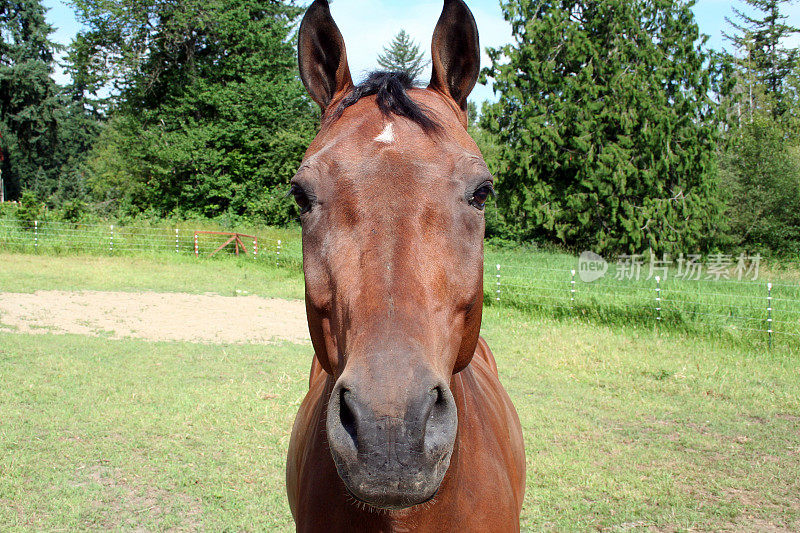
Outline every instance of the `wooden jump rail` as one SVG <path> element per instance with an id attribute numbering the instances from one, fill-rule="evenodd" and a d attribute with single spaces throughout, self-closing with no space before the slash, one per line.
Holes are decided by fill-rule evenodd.
<path id="1" fill-rule="evenodd" d="M 199 248 L 198 235 L 202 234 L 221 235 L 230 237 L 225 243 L 220 246 L 208 256 L 212 256 L 223 249 L 232 242 L 235 244 L 235 252 L 238 257 L 240 248 L 246 254 L 248 253 L 247 249 L 242 240 L 242 237 L 253 239 L 253 253 L 255 258 L 258 252 L 257 236 L 229 232 L 207 231 L 202 231 L 196 230 L 194 233 L 195 255 L 199 258 Z"/>

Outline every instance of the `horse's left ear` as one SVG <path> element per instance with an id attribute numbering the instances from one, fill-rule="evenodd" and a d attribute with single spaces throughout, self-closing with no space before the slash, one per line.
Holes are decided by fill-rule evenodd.
<path id="1" fill-rule="evenodd" d="M 432 45 L 432 77 L 429 87 L 452 98 L 464 113 L 464 120 L 466 123 L 467 98 L 476 83 L 480 68 L 480 52 L 478 31 L 473 15 L 463 0 L 445 0 L 443 10 L 433 34 Z"/>

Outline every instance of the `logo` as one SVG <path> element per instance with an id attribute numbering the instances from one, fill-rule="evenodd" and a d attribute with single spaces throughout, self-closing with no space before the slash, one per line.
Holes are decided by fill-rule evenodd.
<path id="1" fill-rule="evenodd" d="M 585 251 L 580 254 L 578 269 L 580 279 L 584 282 L 589 283 L 601 278 L 604 276 L 608 269 L 608 263 L 599 255 L 590 251 Z"/>

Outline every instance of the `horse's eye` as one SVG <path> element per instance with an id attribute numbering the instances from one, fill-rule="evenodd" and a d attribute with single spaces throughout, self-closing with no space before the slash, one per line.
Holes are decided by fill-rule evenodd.
<path id="1" fill-rule="evenodd" d="M 297 204 L 300 209 L 301 214 L 308 212 L 311 208 L 311 202 L 308 196 L 301 186 L 292 183 L 291 187 L 290 192 L 294 197 Z"/>
<path id="2" fill-rule="evenodd" d="M 469 201 L 470 204 L 480 210 L 484 209 L 486 201 L 490 195 L 494 196 L 495 192 L 491 183 L 485 183 L 474 191 Z"/>

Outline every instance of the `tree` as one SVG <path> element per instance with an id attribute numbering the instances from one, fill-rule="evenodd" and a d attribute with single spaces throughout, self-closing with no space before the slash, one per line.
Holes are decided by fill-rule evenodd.
<path id="1" fill-rule="evenodd" d="M 496 175 L 501 165 L 500 157 L 501 153 L 500 142 L 497 135 L 493 134 L 481 126 L 480 118 L 477 104 L 473 101 L 468 101 L 468 131 L 480 150 L 490 172 Z M 488 198 L 489 206 L 486 211 L 486 226 L 485 233 L 487 238 L 504 237 L 509 233 L 502 215 L 497 208 L 495 198 Z M 491 103 L 487 100 L 482 103 L 482 114 Z"/>
<path id="2" fill-rule="evenodd" d="M 45 9 L 39 0 L 26 0 L 12 1 L 0 0 L 0 149 L 3 153 L 2 162 L 2 175 L 7 199 L 18 198 L 24 188 L 35 190 L 41 194 L 46 194 L 54 175 L 55 164 L 52 159 L 58 142 L 57 125 L 62 109 L 58 94 L 58 89 L 51 77 L 55 53 L 59 47 L 48 38 L 54 29 L 44 20 Z"/>
<path id="3" fill-rule="evenodd" d="M 498 172 L 498 205 L 518 238 L 560 242 L 574 249 L 592 249 L 601 253 L 640 252 L 650 248 L 657 252 L 678 252 L 710 246 L 719 224 L 721 207 L 715 192 L 716 107 L 710 96 L 708 57 L 688 2 L 677 0 L 566 0 L 555 4 L 542 0 L 511 0 L 503 5 L 504 16 L 511 24 L 516 43 L 488 51 L 493 64 L 483 74 L 493 78 L 499 101 L 483 110 L 481 125 L 499 138 L 502 164 Z"/>
<path id="4" fill-rule="evenodd" d="M 787 15 L 780 13 L 781 4 L 788 4 L 791 0 L 743 0 L 759 13 L 752 17 L 737 8 L 732 8 L 739 23 L 727 17 L 726 21 L 733 27 L 735 33 L 724 33 L 726 37 L 740 53 L 740 57 L 733 57 L 734 63 L 739 67 L 740 85 L 744 85 L 750 120 L 752 120 L 755 109 L 763 107 L 768 109 L 773 118 L 777 119 L 783 116 L 789 109 L 786 81 L 798 63 L 798 49 L 786 49 L 783 44 L 787 38 L 800 31 L 796 28 L 785 23 Z"/>
<path id="5" fill-rule="evenodd" d="M 425 61 L 424 53 L 420 51 L 419 47 L 402 28 L 395 36 L 389 46 L 384 46 L 384 52 L 378 56 L 378 64 L 388 71 L 405 71 L 414 81 L 420 76 L 425 68 L 429 65 L 430 61 Z"/>
<path id="6" fill-rule="evenodd" d="M 726 201 L 726 218 L 729 222 L 729 245 L 763 252 L 794 253 L 800 250 L 800 151 L 797 145 L 800 138 L 800 66 L 798 62 L 798 50 L 785 47 L 786 39 L 799 31 L 786 23 L 786 16 L 779 11 L 786 0 L 744 0 L 754 12 L 753 17 L 735 8 L 736 21 L 726 19 L 734 31 L 725 35 L 736 49 L 736 54 L 727 56 L 733 68 L 728 76 L 735 89 L 723 102 L 727 109 L 728 124 L 724 148 L 719 155 L 722 182 Z"/>
<path id="7" fill-rule="evenodd" d="M 274 223 L 287 221 L 293 212 L 282 196 L 314 132 L 316 116 L 297 77 L 292 27 L 301 9 L 277 0 L 187 0 L 177 3 L 170 0 L 76 0 L 76 4 L 89 29 L 83 36 L 88 54 L 86 78 L 111 85 L 119 92 L 110 109 L 114 119 L 104 139 L 107 144 L 97 146 L 89 163 L 93 190 L 100 199 L 118 201 L 134 212 L 151 208 L 160 214 L 217 216 L 224 213 L 258 215 Z M 107 197 L 122 193 L 126 197 Z"/>
<path id="8" fill-rule="evenodd" d="M 791 145 L 782 127 L 767 113 L 762 112 L 732 132 L 728 148 L 721 158 L 722 181 L 727 197 L 727 217 L 729 221 L 731 244 L 744 249 L 776 252 L 794 255 L 800 251 L 800 148 Z"/>

